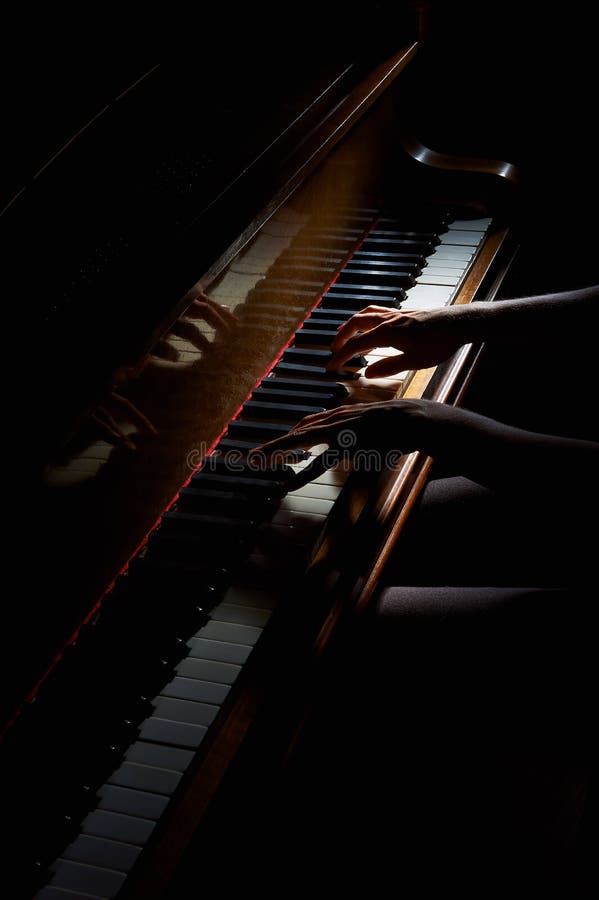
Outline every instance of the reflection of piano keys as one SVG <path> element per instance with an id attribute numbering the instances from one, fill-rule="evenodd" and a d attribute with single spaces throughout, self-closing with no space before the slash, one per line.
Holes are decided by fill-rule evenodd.
<path id="1" fill-rule="evenodd" d="M 336 467 L 291 493 L 284 477 L 276 473 L 236 472 L 216 463 L 196 473 L 126 576 L 121 576 L 95 628 L 95 639 L 110 631 L 110 648 L 114 650 L 114 630 L 122 630 L 122 641 L 139 640 L 140 667 L 147 656 L 145 630 L 155 642 L 152 608 L 145 623 L 136 619 L 146 600 L 175 607 L 172 626 L 184 643 L 165 650 L 171 672 L 150 699 L 149 715 L 138 717 L 131 741 L 120 747 L 121 758 L 94 791 L 98 798 L 77 826 L 78 833 L 49 865 L 49 883 L 38 891 L 38 898 L 116 897 L 159 823 L 176 808 L 179 787 L 205 744 L 212 747 L 214 729 L 222 729 L 242 693 L 247 663 L 274 613 L 295 581 L 299 580 L 347 487 L 348 467 Z M 209 294 L 239 316 L 241 337 L 246 327 L 293 334 L 302 323 L 302 303 L 307 309 L 300 335 L 313 329 L 317 338 L 292 342 L 289 348 L 325 352 L 331 331 L 374 297 L 382 304 L 401 305 L 407 309 L 424 309 L 457 301 L 492 223 L 488 218 L 450 223 L 419 264 L 423 273 L 412 276 L 415 283 L 400 290 L 384 267 L 397 268 L 399 258 L 393 244 L 405 231 L 394 230 L 369 213 L 370 227 L 312 233 L 308 223 L 288 223 L 282 217 L 271 220 L 247 250 L 237 256 Z M 228 440 L 250 447 L 262 441 L 270 428 L 289 428 L 308 408 L 325 408 L 349 401 L 403 395 L 410 387 L 409 373 L 371 381 L 348 369 L 347 380 L 335 380 L 316 369 L 292 372 L 283 356 L 252 394 L 250 402 L 233 420 L 212 458 Z M 313 287 L 309 303 L 304 297 L 309 272 L 297 278 L 298 268 L 319 260 L 320 286 Z M 201 351 L 176 337 L 182 367 L 196 359 Z M 398 352 L 389 347 L 367 355 L 368 362 Z M 238 438 L 235 422 L 247 426 L 247 437 Z M 200 331 L 210 341 L 213 329 L 203 324 Z M 309 460 L 288 467 L 299 474 Z M 270 284 L 275 282 L 278 299 L 270 296 Z M 221 551 L 219 538 L 227 542 L 226 556 Z M 271 306 L 276 302 L 280 311 L 273 317 Z M 284 303 L 295 296 L 299 307 Z M 335 244 L 345 249 L 334 256 Z M 232 574 L 219 571 L 223 564 Z"/>

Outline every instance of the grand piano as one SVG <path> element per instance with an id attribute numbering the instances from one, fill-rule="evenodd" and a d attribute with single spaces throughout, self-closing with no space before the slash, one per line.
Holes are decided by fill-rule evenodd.
<path id="1" fill-rule="evenodd" d="M 397 351 L 383 348 L 332 373 L 325 368 L 335 329 L 365 305 L 417 309 L 495 299 L 514 255 L 518 173 L 511 164 L 429 151 L 409 129 L 424 34 L 421 3 L 392 12 L 382 3 L 378 18 L 355 39 L 325 18 L 310 48 L 322 64 L 308 72 L 289 47 L 258 59 L 239 40 L 226 78 L 206 92 L 214 60 L 159 61 L 119 92 L 6 206 L 13 262 L 38 267 L 30 312 L 35 321 L 36 417 L 32 434 L 41 581 L 28 608 L 13 609 L 15 634 L 34 615 L 36 631 L 11 659 L 3 741 L 5 873 L 21 898 L 174 897 L 191 852 L 206 835 L 224 835 L 260 779 L 268 795 L 310 709 L 323 661 L 348 622 L 368 608 L 384 564 L 427 478 L 431 461 L 411 453 L 382 468 L 355 464 L 350 455 L 315 477 L 303 453 L 278 466 L 249 465 L 246 451 L 286 431 L 306 415 L 344 403 L 402 396 L 460 403 L 481 348 L 467 347 L 438 369 L 366 380 L 363 366 Z"/>

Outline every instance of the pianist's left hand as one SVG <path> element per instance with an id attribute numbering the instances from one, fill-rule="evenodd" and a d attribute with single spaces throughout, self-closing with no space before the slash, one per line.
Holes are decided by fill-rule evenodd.
<path id="1" fill-rule="evenodd" d="M 394 451 L 394 463 L 398 452 L 421 451 L 441 462 L 456 474 L 461 474 L 492 489 L 499 489 L 516 494 L 523 491 L 545 503 L 551 503 L 560 491 L 568 498 L 593 497 L 599 504 L 599 444 L 590 441 L 523 430 L 463 408 L 424 399 L 399 399 L 348 405 L 306 417 L 288 433 L 251 451 L 250 456 L 283 463 L 285 452 L 298 449 L 308 450 L 324 443 L 339 455 L 350 456 L 359 451 L 378 451 L 382 466 L 386 465 L 389 451 Z M 556 479 L 555 472 L 568 472 L 568 478 Z M 337 461 L 333 452 L 329 466 Z"/>

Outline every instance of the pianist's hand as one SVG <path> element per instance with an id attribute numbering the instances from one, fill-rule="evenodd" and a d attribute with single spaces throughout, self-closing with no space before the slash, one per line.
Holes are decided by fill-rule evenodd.
<path id="1" fill-rule="evenodd" d="M 461 313 L 462 307 L 450 307 L 421 311 L 399 311 L 376 306 L 369 306 L 349 319 L 340 329 L 332 345 L 333 355 L 328 367 L 336 370 L 355 354 L 367 353 L 378 347 L 393 347 L 402 351 L 401 355 L 378 361 L 369 366 L 364 373 L 367 377 L 386 377 L 402 371 L 421 369 L 436 365 L 446 360 L 469 339 L 464 327 L 465 321 Z"/>
<path id="2" fill-rule="evenodd" d="M 375 450 L 384 453 L 390 450 L 408 452 L 418 449 L 427 449 L 439 443 L 441 431 L 453 428 L 465 411 L 433 401 L 412 399 L 400 399 L 348 405 L 306 417 L 288 433 L 253 450 L 250 455 L 259 453 L 268 458 L 297 449 L 307 450 L 318 445 L 326 444 L 329 448 L 352 454 L 359 450 Z"/>

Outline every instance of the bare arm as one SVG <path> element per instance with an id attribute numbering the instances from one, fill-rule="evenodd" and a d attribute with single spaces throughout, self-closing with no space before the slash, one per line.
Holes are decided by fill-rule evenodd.
<path id="1" fill-rule="evenodd" d="M 599 314 L 599 286 L 573 291 L 500 301 L 496 303 L 478 302 L 415 312 L 390 310 L 371 306 L 357 314 L 341 327 L 333 345 L 334 355 L 329 367 L 336 369 L 354 354 L 367 352 L 377 347 L 392 346 L 402 351 L 402 355 L 379 361 L 368 368 L 365 374 L 370 377 L 389 375 L 399 371 L 429 367 L 444 361 L 466 343 L 492 342 L 498 344 L 523 344 L 533 341 L 537 344 L 546 344 L 549 352 L 559 352 L 560 343 L 577 341 L 594 331 Z"/>
<path id="2" fill-rule="evenodd" d="M 292 449 L 306 449 L 325 443 L 341 452 L 344 447 L 380 451 L 380 464 L 384 467 L 387 451 L 400 449 L 405 452 L 420 450 L 468 477 L 490 488 L 526 495 L 545 504 L 554 501 L 590 502 L 597 493 L 599 481 L 599 444 L 522 430 L 467 410 L 425 400 L 396 400 L 347 406 L 305 418 L 288 434 L 265 445 L 257 451 L 270 456 Z"/>

